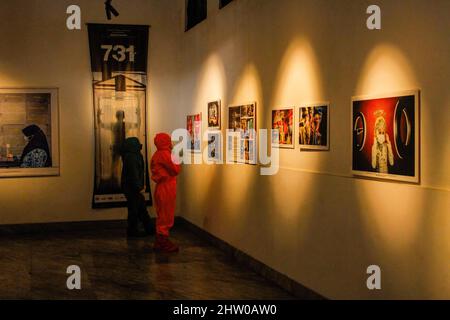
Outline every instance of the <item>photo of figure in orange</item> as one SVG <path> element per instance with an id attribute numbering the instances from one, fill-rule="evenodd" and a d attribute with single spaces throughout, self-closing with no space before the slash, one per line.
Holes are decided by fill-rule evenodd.
<path id="1" fill-rule="evenodd" d="M 329 150 L 329 108 L 328 104 L 301 107 L 299 111 L 299 143 L 302 149 L 321 150 Z"/>
<path id="2" fill-rule="evenodd" d="M 285 109 L 281 110 L 272 110 L 272 129 L 278 130 L 278 137 L 273 137 L 273 142 L 280 147 L 285 148 L 294 148 L 294 141 L 293 137 L 294 133 L 294 109 Z"/>
<path id="3" fill-rule="evenodd" d="M 371 98 L 360 97 L 353 99 L 352 105 L 353 159 L 352 169 L 355 174 L 359 175 L 417 183 L 419 182 L 419 168 L 418 164 L 419 158 L 419 124 L 418 113 L 419 95 L 417 91 L 410 91 L 405 94 L 391 97 Z"/>

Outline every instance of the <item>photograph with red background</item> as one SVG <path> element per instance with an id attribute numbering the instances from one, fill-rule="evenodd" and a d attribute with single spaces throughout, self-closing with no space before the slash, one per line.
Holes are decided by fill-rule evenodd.
<path id="1" fill-rule="evenodd" d="M 416 152 L 416 141 L 415 122 L 417 121 L 415 111 L 415 95 L 406 96 L 353 101 L 353 170 L 357 171 L 374 172 L 378 170 L 372 166 L 372 148 L 376 139 L 375 130 L 376 122 L 380 117 L 384 118 L 386 125 L 386 140 L 391 142 L 394 164 L 388 163 L 388 174 L 411 177 L 415 176 Z"/>

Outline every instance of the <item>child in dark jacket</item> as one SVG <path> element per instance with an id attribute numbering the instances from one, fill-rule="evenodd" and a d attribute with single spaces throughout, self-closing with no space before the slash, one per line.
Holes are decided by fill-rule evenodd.
<path id="1" fill-rule="evenodd" d="M 143 156 L 141 155 L 142 146 L 138 139 L 138 138 L 127 138 L 122 147 L 122 157 L 123 165 L 121 182 L 123 191 L 127 199 L 128 211 L 128 228 L 127 233 L 128 237 L 141 237 L 154 234 L 154 228 L 146 207 L 145 196 L 141 193 L 143 190 L 145 185 L 144 180 L 144 172 L 145 168 Z M 139 222 L 143 223 L 145 233 L 141 233 L 139 229 Z"/>
<path id="2" fill-rule="evenodd" d="M 169 233 L 174 223 L 174 218 L 176 203 L 177 175 L 180 173 L 181 167 L 173 162 L 171 150 L 172 150 L 172 144 L 171 137 L 167 134 L 161 133 L 155 136 L 155 143 L 157 151 L 152 158 L 151 162 L 152 180 L 156 182 L 155 197 L 157 215 L 156 230 L 156 240 L 154 246 L 154 251 L 169 252 L 176 252 L 180 249 L 173 243 L 169 239 Z"/>

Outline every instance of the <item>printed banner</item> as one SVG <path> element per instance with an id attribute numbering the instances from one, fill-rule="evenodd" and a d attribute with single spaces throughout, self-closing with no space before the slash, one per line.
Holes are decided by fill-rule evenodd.
<path id="1" fill-rule="evenodd" d="M 93 81 L 95 128 L 95 174 L 93 204 L 93 208 L 101 208 L 122 207 L 126 206 L 126 199 L 121 190 L 121 174 L 122 168 L 121 151 L 124 140 L 130 137 L 137 137 L 143 146 L 142 151 L 145 162 L 145 197 L 151 206 L 151 197 L 148 165 L 146 132 L 147 132 L 146 116 L 147 86 L 147 65 L 149 26 L 94 24 L 88 24 L 89 38 Z"/>

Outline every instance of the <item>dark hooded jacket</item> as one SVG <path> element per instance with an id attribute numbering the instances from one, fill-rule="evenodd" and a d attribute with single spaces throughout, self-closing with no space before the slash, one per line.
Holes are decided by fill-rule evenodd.
<path id="1" fill-rule="evenodd" d="M 27 155 L 31 152 L 37 149 L 43 150 L 46 154 L 46 160 L 43 166 L 46 167 L 52 167 L 52 161 L 48 144 L 47 139 L 43 131 L 36 125 L 30 125 L 22 130 L 23 134 L 30 139 L 28 143 L 25 147 L 22 153 L 21 159 L 20 160 L 22 164 Z"/>
<path id="2" fill-rule="evenodd" d="M 144 168 L 145 170 L 144 160 L 142 154 L 141 155 L 142 146 L 138 139 L 133 137 L 126 139 L 122 147 L 122 159 L 123 163 L 122 176 L 121 180 L 122 182 L 122 188 L 125 193 L 133 193 L 140 192 L 144 187 Z"/>
<path id="3" fill-rule="evenodd" d="M 151 164 L 152 180 L 158 183 L 166 182 L 171 180 L 176 182 L 176 176 L 180 173 L 181 167 L 172 161 L 172 144 L 171 137 L 167 134 L 161 133 L 156 135 L 154 142 L 157 148 L 157 152 L 152 156 Z"/>

